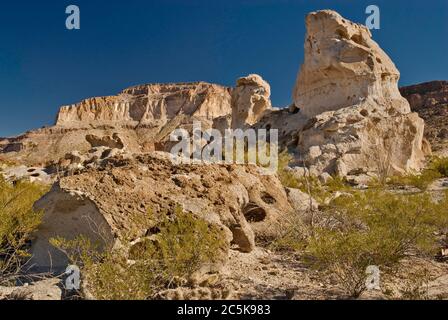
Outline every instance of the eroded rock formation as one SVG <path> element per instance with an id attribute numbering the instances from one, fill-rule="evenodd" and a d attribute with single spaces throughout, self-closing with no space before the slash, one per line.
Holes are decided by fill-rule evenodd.
<path id="1" fill-rule="evenodd" d="M 141 225 L 142 218 L 149 212 L 170 212 L 179 204 L 183 210 L 223 229 L 227 235 L 229 247 L 233 244 L 239 251 L 248 252 L 253 251 L 256 236 L 263 237 L 269 236 L 270 228 L 275 221 L 292 210 L 285 191 L 277 177 L 263 175 L 257 166 L 220 165 L 173 165 L 167 153 L 154 153 L 132 157 L 119 155 L 97 162 L 97 166 L 87 166 L 75 174 L 61 178 L 54 186 L 52 190 L 36 204 L 37 208 L 45 210 L 43 223 L 36 234 L 32 249 L 34 263 L 44 270 L 65 268 L 67 261 L 66 257 L 49 244 L 49 239 L 60 236 L 70 239 L 82 234 L 106 246 L 112 246 L 115 241 L 124 239 L 128 235 L 130 230 L 138 230 L 137 237 L 143 237 L 150 232 Z M 222 256 L 227 257 L 228 251 Z"/>
<path id="2" fill-rule="evenodd" d="M 67 127 L 84 127 L 90 125 L 96 127 L 103 125 L 123 126 L 162 125 L 180 114 L 205 118 L 211 120 L 217 117 L 229 114 L 231 110 L 231 97 L 229 88 L 203 82 L 197 83 L 161 84 L 140 85 L 126 89 L 116 96 L 87 99 L 77 104 L 62 107 L 58 113 L 56 125 Z"/>
<path id="3" fill-rule="evenodd" d="M 300 70 L 294 92 L 294 102 L 304 115 L 311 117 L 327 111 L 331 111 L 358 104 L 367 99 L 376 100 L 387 100 L 394 109 L 401 113 L 409 113 L 409 106 L 400 94 L 397 84 L 400 76 L 399 72 L 391 60 L 372 38 L 370 31 L 364 26 L 357 24 L 345 19 L 336 12 L 328 10 L 309 13 L 306 19 L 307 33 L 305 43 L 305 60 Z"/>
<path id="4" fill-rule="evenodd" d="M 300 131 L 297 136 L 300 161 L 305 163 L 315 175 L 325 172 L 342 176 L 359 173 L 392 174 L 421 169 L 425 154 L 430 148 L 423 142 L 424 121 L 415 113 L 411 113 L 409 105 L 401 95 L 398 89 L 399 72 L 390 59 L 371 38 L 369 30 L 365 27 L 346 20 L 334 11 L 325 10 L 309 14 L 306 20 L 307 34 L 305 45 L 305 61 L 300 71 L 294 93 L 295 104 L 308 122 Z"/>
<path id="5" fill-rule="evenodd" d="M 270 98 L 271 92 L 270 85 L 259 76 L 254 74 L 238 79 L 236 88 L 233 90 L 232 97 L 232 129 L 242 128 L 253 125 L 260 120 L 266 111 L 272 109 Z"/>

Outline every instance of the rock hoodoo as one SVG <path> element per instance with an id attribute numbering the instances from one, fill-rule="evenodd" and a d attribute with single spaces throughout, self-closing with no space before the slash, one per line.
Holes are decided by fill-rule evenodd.
<path id="1" fill-rule="evenodd" d="M 235 129 L 253 125 L 264 115 L 265 111 L 272 109 L 270 98 L 271 92 L 270 85 L 259 76 L 260 75 L 251 75 L 238 79 L 237 86 L 233 91 L 232 96 L 232 128 Z"/>
<path id="2" fill-rule="evenodd" d="M 316 175 L 325 172 L 345 176 L 357 173 L 402 173 L 412 170 L 418 170 L 422 167 L 426 150 L 423 139 L 424 122 L 416 113 L 412 113 L 408 103 L 400 94 L 398 87 L 399 73 L 391 60 L 371 38 L 369 30 L 365 27 L 346 20 L 334 11 L 325 10 L 309 14 L 306 20 L 307 32 L 305 47 L 305 61 L 300 71 L 294 93 L 295 104 L 308 122 L 297 134 L 299 157 Z"/>
<path id="3" fill-rule="evenodd" d="M 294 93 L 294 104 L 301 109 L 302 113 L 308 117 L 314 116 L 326 111 L 331 111 L 358 104 L 367 99 L 373 100 L 377 99 L 390 101 L 392 107 L 401 113 L 409 113 L 409 106 L 400 94 L 397 84 L 400 76 L 399 72 L 391 60 L 372 38 L 370 31 L 366 27 L 347 20 L 334 11 L 324 10 L 309 14 L 306 19 L 307 33 L 305 43 L 305 60 L 300 70 Z"/>

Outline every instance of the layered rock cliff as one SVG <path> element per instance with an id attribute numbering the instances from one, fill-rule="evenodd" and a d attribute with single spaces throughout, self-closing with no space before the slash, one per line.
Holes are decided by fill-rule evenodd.
<path id="1" fill-rule="evenodd" d="M 128 126 L 148 125 L 152 126 L 161 125 L 181 114 L 212 120 L 231 113 L 231 89 L 222 86 L 201 82 L 196 83 L 164 84 L 151 84 L 132 87 L 124 90 L 116 96 L 91 98 L 76 104 L 62 107 L 58 113 L 56 125 L 67 127 L 96 127 L 101 125 Z"/>

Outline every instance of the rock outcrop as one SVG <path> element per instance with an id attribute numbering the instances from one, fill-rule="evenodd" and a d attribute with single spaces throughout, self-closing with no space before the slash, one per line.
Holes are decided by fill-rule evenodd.
<path id="1" fill-rule="evenodd" d="M 435 153 L 442 156 L 448 156 L 448 81 L 434 81 L 401 88 L 400 90 L 403 96 L 409 101 L 412 111 L 417 112 L 425 121 L 425 137 L 431 144 Z"/>
<path id="2" fill-rule="evenodd" d="M 251 75 L 238 79 L 236 88 L 232 92 L 232 129 L 244 128 L 253 125 L 260 120 L 264 113 L 272 108 L 270 98 L 271 92 L 269 84 L 258 75 Z"/>
<path id="3" fill-rule="evenodd" d="M 305 43 L 305 60 L 300 70 L 294 92 L 294 103 L 306 117 L 312 117 L 327 111 L 332 111 L 362 103 L 365 99 L 387 101 L 396 110 L 400 113 L 409 113 L 409 106 L 400 94 L 397 84 L 400 76 L 399 72 L 391 60 L 372 38 L 370 31 L 366 27 L 347 20 L 334 11 L 324 10 L 309 14 L 306 19 L 307 33 Z"/>
<path id="4" fill-rule="evenodd" d="M 116 96 L 102 97 L 87 99 L 77 104 L 62 107 L 57 117 L 56 126 L 77 127 L 111 125 L 115 127 L 150 125 L 149 126 L 161 125 L 181 114 L 205 118 L 210 120 L 231 113 L 231 96 L 230 89 L 222 86 L 201 82 L 197 83 L 159 84 L 140 85 L 126 89 Z"/>
<path id="5" fill-rule="evenodd" d="M 250 252 L 255 247 L 255 237 L 268 237 L 273 223 L 292 210 L 285 191 L 279 180 L 274 176 L 263 175 L 257 166 L 220 165 L 173 165 L 168 153 L 154 153 L 130 157 L 119 155 L 99 161 L 96 166 L 87 166 L 72 175 L 61 178 L 54 186 L 52 190 L 37 203 L 36 207 L 45 211 L 43 222 L 35 236 L 32 248 L 33 264 L 39 266 L 41 271 L 64 269 L 68 262 L 65 256 L 49 244 L 49 239 L 60 236 L 71 240 L 82 233 L 96 243 L 101 243 L 105 246 L 113 246 L 115 241 L 128 237 L 129 231 L 138 230 L 137 237 L 148 235 L 150 231 L 141 224 L 142 218 L 149 212 L 170 212 L 178 205 L 182 206 L 183 210 L 223 229 L 228 236 L 228 244 L 243 252 Z"/>
<path id="6" fill-rule="evenodd" d="M 377 174 L 387 174 L 402 173 L 413 170 L 418 170 L 424 165 L 425 153 L 430 148 L 423 142 L 424 121 L 415 113 L 411 113 L 409 105 L 401 95 L 398 89 L 399 72 L 390 59 L 371 38 L 369 30 L 365 27 L 346 20 L 334 11 L 325 10 L 309 14 L 306 21 L 308 31 L 305 46 L 305 61 L 299 74 L 294 94 L 294 100 L 302 115 L 309 120 L 297 135 L 297 143 L 299 154 L 299 163 L 305 163 L 314 174 L 328 173 L 343 176 L 371 171 Z"/>
<path id="7" fill-rule="evenodd" d="M 17 137 L 0 140 L 0 151 L 7 160 L 12 159 L 28 166 L 44 166 L 52 163 L 56 163 L 68 153 L 74 151 L 87 152 L 91 147 L 104 146 L 121 149 L 125 147 L 130 151 L 137 153 L 158 150 L 168 150 L 170 146 L 169 141 L 169 135 L 174 129 L 184 126 L 188 127 L 194 121 L 203 122 L 205 127 L 211 127 L 216 119 L 231 116 L 232 112 L 232 89 L 218 85 L 201 82 L 195 83 L 161 84 L 140 85 L 126 89 L 116 96 L 91 98 L 73 105 L 61 107 L 54 126 L 31 131 Z"/>
<path id="8" fill-rule="evenodd" d="M 426 108 L 430 108 L 442 105 L 448 105 L 448 81 L 431 81 L 433 82 L 428 82 L 404 87 L 400 88 L 401 94 L 409 101 L 412 111 L 418 112 L 421 109 Z"/>

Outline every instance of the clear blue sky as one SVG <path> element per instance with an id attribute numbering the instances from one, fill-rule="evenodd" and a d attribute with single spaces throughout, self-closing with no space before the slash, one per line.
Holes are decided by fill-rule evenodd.
<path id="1" fill-rule="evenodd" d="M 365 9 L 369 4 L 377 4 L 381 10 L 381 30 L 373 32 L 375 38 L 396 63 L 402 74 L 402 85 L 438 79 L 448 79 L 448 0 L 407 1 L 401 0 L 342 0 L 338 1 L 302 0 L 228 0 L 224 1 L 204 0 L 129 0 L 125 1 L 113 0 L 53 0 L 2 2 L 0 8 L 0 136 L 14 135 L 30 129 L 53 123 L 59 105 L 74 103 L 88 97 L 114 94 L 131 85 L 156 82 L 206 81 L 232 86 L 238 77 L 257 72 L 271 84 L 273 105 L 284 106 L 290 103 L 292 89 L 299 67 L 303 60 L 304 16 L 310 11 L 329 8 L 336 10 L 349 19 L 364 23 L 366 18 Z M 65 29 L 65 7 L 71 4 L 79 5 L 81 12 L 81 31 L 69 31 Z"/>

